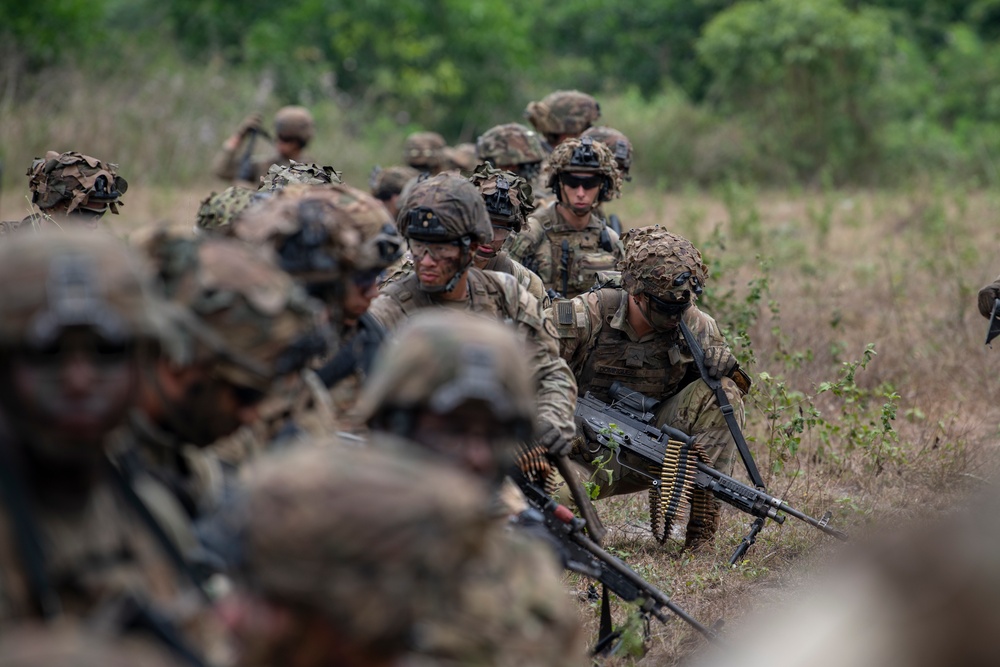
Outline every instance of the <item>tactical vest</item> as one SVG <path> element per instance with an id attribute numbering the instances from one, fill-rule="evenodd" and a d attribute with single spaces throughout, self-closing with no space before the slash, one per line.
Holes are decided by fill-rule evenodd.
<path id="1" fill-rule="evenodd" d="M 512 314 L 505 312 L 503 307 L 504 301 L 501 289 L 489 276 L 471 265 L 468 269 L 468 280 L 469 300 L 461 303 L 468 306 L 468 310 L 493 316 L 501 320 L 510 319 Z M 433 306 L 448 305 L 446 301 L 433 301 L 430 294 L 420 289 L 418 277 L 414 272 L 397 281 L 384 285 L 380 292 L 393 300 L 407 317 L 411 317 L 422 309 Z"/>
<path id="2" fill-rule="evenodd" d="M 599 228 L 587 228 L 578 231 L 569 226 L 557 213 L 556 206 L 552 205 L 540 211 L 533 216 L 540 222 L 550 246 L 552 271 L 551 282 L 546 284 L 547 288 L 555 290 L 568 299 L 588 291 L 594 286 L 597 272 L 615 270 L 617 262 L 609 229 L 605 222 L 592 214 L 590 219 L 599 223 Z"/>
<path id="3" fill-rule="evenodd" d="M 581 368 L 574 368 L 580 393 L 589 391 L 602 400 L 609 400 L 608 391 L 613 382 L 619 381 L 631 388 L 657 399 L 670 398 L 698 375 L 696 369 L 689 377 L 689 373 L 693 368 L 693 360 L 680 332 L 660 333 L 651 340 L 640 342 L 633 342 L 626 333 L 610 326 L 610 321 L 630 296 L 622 289 L 611 288 L 596 290 L 600 307 L 600 320 L 594 324 L 601 328 L 586 354 Z M 559 302 L 554 305 L 558 322 L 566 315 L 574 317 L 572 303 Z"/>
<path id="4" fill-rule="evenodd" d="M 506 273 L 514 275 L 514 262 L 505 251 L 500 251 L 485 264 L 481 270 L 488 270 Z"/>

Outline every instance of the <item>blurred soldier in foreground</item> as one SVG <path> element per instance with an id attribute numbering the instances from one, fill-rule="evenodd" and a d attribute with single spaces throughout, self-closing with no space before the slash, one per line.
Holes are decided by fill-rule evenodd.
<path id="1" fill-rule="evenodd" d="M 859 544 L 837 556 L 835 563 L 818 578 L 782 596 L 780 608 L 764 609 L 742 628 L 729 628 L 734 644 L 740 647 L 740 664 L 749 667 L 950 667 L 954 665 L 985 667 L 1000 664 L 1000 647 L 996 640 L 1000 615 L 1000 507 L 996 486 L 991 483 L 981 496 L 972 500 L 960 499 L 961 508 L 930 521 L 925 515 L 901 529 L 895 516 L 865 545 Z M 731 657 L 706 657 L 692 662 L 703 667 L 732 665 Z M 765 634 L 777 626 L 786 634 L 780 643 Z"/>
<path id="2" fill-rule="evenodd" d="M 235 181 L 252 188 L 256 188 L 262 176 L 266 174 L 271 165 L 289 165 L 291 160 L 310 164 L 313 160 L 303 152 L 314 136 L 314 122 L 311 113 L 305 108 L 298 106 L 287 106 L 280 109 L 275 116 L 274 152 L 266 158 L 259 158 L 254 156 L 257 135 L 269 136 L 263 129 L 263 118 L 258 112 L 244 119 L 234 134 L 226 139 L 221 150 L 216 156 L 214 170 L 216 176 L 224 180 Z"/>
<path id="3" fill-rule="evenodd" d="M 556 292 L 564 298 L 572 298 L 589 290 L 595 283 L 599 271 L 613 270 L 622 254 L 619 236 L 593 211 L 598 205 L 619 195 L 621 180 L 611 151 L 603 144 L 587 137 L 582 139 L 571 139 L 559 145 L 549 157 L 548 188 L 557 195 L 557 201 L 531 215 L 524 230 L 513 238 L 509 247 L 510 257 L 538 274 L 547 288 Z"/>
<path id="4" fill-rule="evenodd" d="M 398 200 L 406 184 L 417 177 L 420 173 L 417 169 L 407 166 L 391 166 L 384 169 L 376 166 L 372 171 L 369 181 L 370 193 L 382 203 L 394 220 L 398 212 Z"/>
<path id="5" fill-rule="evenodd" d="M 404 142 L 403 155 L 404 162 L 411 167 L 421 172 L 426 172 L 433 176 L 445 169 L 447 144 L 440 134 L 433 132 L 419 132 L 410 134 Z"/>
<path id="6" fill-rule="evenodd" d="M 7 667 L 178 667 L 184 665 L 151 643 L 134 638 L 115 638 L 103 637 L 92 629 L 87 630 L 67 624 L 55 627 L 28 625 L 5 629 L 3 639 L 0 643 L 0 665 Z"/>
<path id="7" fill-rule="evenodd" d="M 7 279 L 0 281 L 0 470 L 0 627 L 16 619 L 86 618 L 118 630 L 146 628 L 177 650 L 182 644 L 177 628 L 185 626 L 195 634 L 209 630 L 199 617 L 191 586 L 175 568 L 147 515 L 142 512 L 132 489 L 105 457 L 104 442 L 109 432 L 123 421 L 136 394 L 140 373 L 148 372 L 151 349 L 163 331 L 160 306 L 150 293 L 145 269 L 120 241 L 106 234 L 67 230 L 16 236 L 0 247 L 0 266 Z"/>
<path id="8" fill-rule="evenodd" d="M 512 463 L 519 444 L 530 438 L 535 418 L 535 396 L 524 347 L 514 331 L 486 318 L 442 310 L 430 310 L 417 315 L 399 330 L 381 358 L 361 400 L 361 412 L 373 430 L 373 446 L 393 451 L 397 447 L 417 447 L 445 463 L 475 475 L 495 493 Z M 541 666 L 546 665 L 583 665 L 585 661 L 578 617 L 562 587 L 557 562 L 549 547 L 506 527 L 507 512 L 496 507 L 487 533 L 481 559 L 454 576 L 461 580 L 462 597 L 455 605 L 436 607 L 424 630 L 424 645 L 417 648 L 416 664 Z"/>
<path id="9" fill-rule="evenodd" d="M 556 91 L 546 96 L 540 101 L 529 103 L 523 114 L 536 130 L 542 134 L 553 149 L 567 139 L 576 138 L 601 117 L 600 106 L 593 97 L 578 91 Z"/>
<path id="10" fill-rule="evenodd" d="M 45 158 L 36 158 L 27 172 L 33 204 L 37 206 L 39 213 L 27 217 L 19 223 L 5 223 L 0 233 L 13 231 L 20 226 L 30 226 L 37 227 L 74 225 L 96 230 L 100 218 L 109 210 L 114 214 L 118 214 L 118 207 L 124 203 L 119 199 L 129 185 L 117 172 L 119 165 L 104 162 L 93 157 L 70 151 L 60 154 L 49 150 Z"/>
<path id="11" fill-rule="evenodd" d="M 232 186 L 218 194 L 214 192 L 202 201 L 196 216 L 195 229 L 208 233 L 224 233 L 223 228 L 228 227 L 236 217 L 242 213 L 253 201 L 255 194 L 253 190 L 239 186 Z"/>
<path id="12" fill-rule="evenodd" d="M 476 312 L 513 323 L 528 342 L 528 352 L 538 394 L 540 423 L 538 443 L 554 453 L 567 452 L 575 429 L 572 418 L 576 396 L 575 383 L 565 363 L 559 356 L 554 327 L 544 314 L 542 305 L 509 274 L 479 270 L 473 266 L 473 257 L 479 246 L 491 243 L 493 231 L 480 190 L 466 179 L 451 174 L 442 174 L 416 183 L 406 197 L 397 220 L 413 256 L 415 271 L 396 281 L 383 286 L 381 295 L 371 304 L 370 313 L 387 329 L 394 330 L 407 318 L 424 308 L 441 307 Z"/>
<path id="13" fill-rule="evenodd" d="M 547 153 L 538 134 L 532 130 L 520 124 L 511 123 L 493 127 L 479 137 L 476 144 L 477 156 L 481 162 L 489 162 L 496 168 L 514 173 L 524 179 L 531 187 L 538 205 L 543 205 L 538 196 L 544 191 L 539 181 L 542 161 L 546 158 Z"/>
<path id="14" fill-rule="evenodd" d="M 522 287 L 528 290 L 544 307 L 548 307 L 550 299 L 540 278 L 522 265 L 512 260 L 502 247 L 511 234 L 520 232 L 528 214 L 534 209 L 531 186 L 522 178 L 510 172 L 505 172 L 485 164 L 477 167 L 470 180 L 478 187 L 483 197 L 493 229 L 493 240 L 487 244 L 480 244 L 474 256 L 474 264 L 478 269 L 504 272 L 513 275 Z"/>
<path id="15" fill-rule="evenodd" d="M 141 377 L 138 402 L 117 442 L 124 468 L 146 471 L 172 494 L 167 498 L 146 486 L 139 489 L 147 504 L 185 555 L 194 554 L 200 548 L 190 524 L 216 509 L 224 494 L 224 471 L 217 458 L 205 449 L 243 426 L 257 422 L 259 406 L 274 382 L 299 373 L 313 357 L 324 350 L 326 341 L 317 328 L 320 305 L 307 297 L 300 287 L 272 263 L 233 239 L 204 237 L 194 240 L 159 233 L 146 243 L 145 251 L 154 263 L 162 292 L 175 308 L 176 332 L 150 370 Z"/>
<path id="16" fill-rule="evenodd" d="M 488 495 L 472 478 L 399 452 L 331 446 L 327 447 L 297 447 L 249 469 L 245 499 L 237 508 L 240 541 L 242 590 L 220 605 L 220 612 L 242 644 L 237 663 L 240 667 L 291 665 L 298 667 L 367 667 L 398 664 L 404 653 L 418 651 L 438 636 L 435 621 L 440 611 L 460 608 L 467 578 L 486 549 Z M 490 661 L 459 664 L 506 664 Z M 503 601 L 485 601 L 490 607 Z"/>
<path id="17" fill-rule="evenodd" d="M 691 329 L 704 351 L 708 375 L 720 380 L 741 427 L 744 421 L 743 397 L 750 387 L 749 377 L 741 370 L 713 318 L 696 307 L 695 302 L 703 290 L 707 274 L 699 252 L 690 242 L 657 226 L 629 230 L 625 236 L 625 256 L 620 266 L 622 273 L 601 287 L 570 300 L 556 302 L 551 312 L 559 334 L 562 355 L 573 371 L 581 392 L 588 391 L 605 402 L 610 402 L 608 390 L 616 380 L 661 402 L 656 417 L 656 425 L 667 424 L 695 436 L 704 447 L 713 466 L 730 475 L 734 464 L 735 442 L 711 389 L 702 380 L 678 324 L 682 321 Z M 602 455 L 606 461 L 600 468 L 611 470 L 611 481 L 599 469 L 600 498 L 649 489 L 649 479 L 620 465 L 609 450 L 588 438 L 574 448 L 573 457 L 594 471 L 593 461 Z M 711 539 L 717 529 L 721 502 L 698 489 L 709 509 L 707 517 L 692 516 L 687 527 L 687 546 L 695 547 Z"/>

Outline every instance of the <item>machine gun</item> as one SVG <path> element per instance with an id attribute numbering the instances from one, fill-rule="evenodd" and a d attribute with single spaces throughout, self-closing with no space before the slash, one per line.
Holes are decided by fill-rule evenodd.
<path id="1" fill-rule="evenodd" d="M 565 568 L 600 582 L 609 590 L 624 600 L 637 603 L 641 612 L 665 623 L 670 619 L 667 610 L 682 619 L 713 643 L 722 644 L 718 634 L 719 622 L 710 628 L 702 624 L 677 605 L 664 593 L 642 578 L 625 563 L 596 544 L 584 531 L 586 521 L 575 516 L 571 510 L 555 501 L 542 489 L 530 481 L 518 467 L 511 471 L 512 478 L 524 494 L 532 508 L 519 517 L 519 522 L 541 524 L 550 538 L 556 543 Z M 610 609 L 606 623 L 602 618 L 601 636 L 596 652 L 615 638 L 610 630 Z"/>
<path id="2" fill-rule="evenodd" d="M 651 518 L 654 536 L 663 543 L 669 533 L 670 523 L 683 503 L 691 503 L 693 489 L 703 489 L 719 499 L 756 518 L 753 526 L 730 560 L 733 565 L 747 552 L 767 518 L 781 524 L 786 519 L 782 513 L 795 517 L 840 540 L 847 540 L 847 534 L 828 526 L 832 513 L 827 512 L 818 520 L 795 509 L 779 498 L 770 495 L 764 491 L 744 484 L 710 466 L 702 448 L 693 437 L 671 427 L 658 428 L 652 424 L 657 402 L 616 382 L 609 391 L 614 403 L 605 403 L 588 392 L 578 400 L 576 417 L 590 437 L 613 452 L 619 464 L 649 479 L 651 486 Z"/>

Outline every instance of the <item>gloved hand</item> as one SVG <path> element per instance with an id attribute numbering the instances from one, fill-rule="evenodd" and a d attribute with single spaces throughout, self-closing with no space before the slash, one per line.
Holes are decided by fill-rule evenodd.
<path id="1" fill-rule="evenodd" d="M 247 116 L 241 123 L 236 133 L 241 138 L 246 136 L 251 131 L 259 131 L 262 129 L 263 121 L 263 117 L 258 111 Z"/>
<path id="2" fill-rule="evenodd" d="M 1000 297 L 1000 278 L 992 283 L 982 288 L 978 294 L 978 307 L 982 316 L 986 318 L 990 318 L 993 310 L 996 299 Z"/>
<path id="3" fill-rule="evenodd" d="M 718 380 L 729 375 L 737 365 L 737 360 L 730 350 L 725 346 L 712 346 L 704 350 L 704 360 L 707 373 L 711 378 Z"/>
<path id="4" fill-rule="evenodd" d="M 567 456 L 572 450 L 572 440 L 564 437 L 559 428 L 551 424 L 542 423 L 539 426 L 540 433 L 536 439 L 537 444 L 545 447 L 549 454 L 554 457 Z"/>

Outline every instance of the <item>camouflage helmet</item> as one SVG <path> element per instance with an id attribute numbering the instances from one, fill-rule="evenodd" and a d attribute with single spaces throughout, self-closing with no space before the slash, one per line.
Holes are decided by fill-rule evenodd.
<path id="1" fill-rule="evenodd" d="M 220 228 L 229 226 L 236 217 L 252 203 L 254 192 L 244 187 L 232 186 L 219 193 L 213 193 L 202 202 L 197 213 L 195 228 L 207 231 L 214 231 Z"/>
<path id="2" fill-rule="evenodd" d="M 279 139 L 299 142 L 304 146 L 310 142 L 314 134 L 314 121 L 312 115 L 306 108 L 299 106 L 285 106 L 278 110 L 275 116 L 275 129 L 276 135 Z"/>
<path id="3" fill-rule="evenodd" d="M 540 138 L 536 132 L 520 124 L 510 123 L 496 126 L 488 130 L 479 137 L 476 144 L 477 154 L 480 160 L 489 161 L 495 166 L 521 165 L 538 163 L 544 160 L 547 154 Z"/>
<path id="4" fill-rule="evenodd" d="M 266 174 L 262 176 L 258 191 L 273 192 L 293 183 L 308 185 L 325 185 L 342 183 L 341 173 L 336 171 L 332 166 L 322 166 L 315 164 L 302 163 L 290 160 L 288 165 L 271 164 Z"/>
<path id="5" fill-rule="evenodd" d="M 560 135 L 565 134 L 578 135 L 599 119 L 601 114 L 599 105 L 593 97 L 575 90 L 569 91 L 556 91 L 548 95 L 538 102 L 529 103 L 523 114 L 538 131 L 545 135 Z"/>
<path id="6" fill-rule="evenodd" d="M 561 196 L 558 180 L 559 174 L 567 172 L 592 173 L 604 176 L 604 182 L 601 187 L 598 200 L 604 202 L 620 196 L 621 176 L 616 164 L 614 155 L 608 147 L 590 137 L 582 137 L 578 139 L 566 140 L 554 149 L 548 160 L 549 179 L 547 185 L 553 193 Z"/>
<path id="7" fill-rule="evenodd" d="M 419 175 L 417 170 L 408 166 L 392 166 L 384 168 L 377 166 L 372 170 L 369 180 L 370 191 L 373 196 L 382 201 L 389 201 L 393 196 L 400 195 L 407 183 Z"/>
<path id="8" fill-rule="evenodd" d="M 236 385 L 266 391 L 275 378 L 297 371 L 326 350 L 325 332 L 317 326 L 320 308 L 291 278 L 262 254 L 235 240 L 221 237 L 182 238 L 165 231 L 151 236 L 144 248 L 156 268 L 163 295 L 175 308 L 174 316 L 180 335 L 167 348 L 167 353 L 176 363 L 185 365 L 207 360 L 222 378 Z"/>
<path id="9" fill-rule="evenodd" d="M 492 225 L 479 189 L 468 180 L 455 174 L 444 173 L 415 182 L 407 191 L 401 203 L 397 222 L 404 237 L 430 242 L 466 241 L 471 243 L 486 244 L 492 242 L 493 234 Z"/>
<path id="10" fill-rule="evenodd" d="M 91 233 L 79 228 L 13 235 L 0 244 L 0 312 L 0 346 L 8 348 L 25 346 L 43 348 L 56 341 L 64 329 L 72 327 L 90 327 L 108 341 L 125 341 L 133 339 L 159 339 L 167 334 L 164 307 L 151 288 L 149 267 L 120 240 L 106 233 Z"/>
<path id="11" fill-rule="evenodd" d="M 372 268 L 359 265 L 360 257 L 361 235 L 358 229 L 345 221 L 348 215 L 342 202 L 343 194 L 336 189 L 343 186 L 316 187 L 293 183 L 247 211 L 234 222 L 231 231 L 232 235 L 253 245 L 267 245 L 275 252 L 279 266 L 300 281 L 308 285 L 332 284 L 346 282 L 352 271 Z"/>
<path id="12" fill-rule="evenodd" d="M 345 184 L 330 187 L 336 199 L 336 205 L 343 214 L 343 223 L 351 226 L 359 232 L 361 244 L 353 264 L 359 271 L 374 271 L 379 272 L 392 264 L 401 257 L 404 251 L 404 240 L 398 232 L 393 219 L 384 206 L 379 201 L 369 194 Z"/>
<path id="13" fill-rule="evenodd" d="M 690 241 L 668 231 L 658 225 L 630 229 L 623 237 L 624 255 L 618 267 L 622 274 L 622 285 L 632 295 L 648 293 L 664 301 L 681 304 L 693 303 L 702 292 L 707 276 L 707 268 L 702 262 L 701 254 Z"/>
<path id="14" fill-rule="evenodd" d="M 433 132 L 419 132 L 410 134 L 404 142 L 403 156 L 404 162 L 412 167 L 420 169 L 431 169 L 439 167 L 444 162 L 444 154 L 447 144 L 440 134 Z"/>
<path id="15" fill-rule="evenodd" d="M 442 608 L 455 608 L 462 596 L 463 573 L 480 555 L 490 522 L 486 520 L 491 501 L 482 484 L 467 475 L 424 459 L 403 448 L 353 448 L 318 440 L 274 454 L 254 467 L 239 505 L 231 509 L 241 551 L 238 575 L 256 595 L 318 614 L 336 625 L 358 647 L 392 656 L 418 647 L 420 623 Z"/>
<path id="16" fill-rule="evenodd" d="M 113 214 L 118 214 L 118 206 L 123 204 L 119 198 L 127 191 L 128 185 L 125 179 L 118 175 L 118 165 L 72 151 L 60 154 L 50 150 L 44 158 L 36 158 L 27 172 L 29 179 L 29 189 L 32 193 L 32 202 L 44 211 L 52 208 L 63 202 L 68 202 L 67 214 L 79 209 L 101 212 L 110 209 Z"/>
<path id="17" fill-rule="evenodd" d="M 476 167 L 478 163 L 475 144 L 469 143 L 461 143 L 454 146 L 444 148 L 444 169 L 457 170 L 465 172 L 471 171 Z"/>
<path id="18" fill-rule="evenodd" d="M 522 344 L 513 331 L 492 319 L 463 312 L 438 309 L 422 310 L 406 322 L 377 360 L 371 377 L 359 401 L 358 415 L 372 424 L 392 419 L 393 414 L 399 412 L 427 411 L 445 416 L 469 401 L 485 404 L 499 422 L 509 423 L 520 438 L 529 438 L 536 414 L 535 393 L 531 370 L 526 362 Z"/>
<path id="19" fill-rule="evenodd" d="M 591 137 L 607 146 L 612 150 L 617 165 L 622 176 L 626 181 L 631 180 L 629 173 L 632 160 L 633 149 L 631 143 L 625 135 L 616 129 L 606 126 L 595 126 L 587 129 L 580 137 Z"/>
<path id="20" fill-rule="evenodd" d="M 520 231 L 530 213 L 535 209 L 534 200 L 531 187 L 526 180 L 510 172 L 495 168 L 488 164 L 483 164 L 476 168 L 469 180 L 479 188 L 491 220 L 503 221 L 516 232 Z"/>

